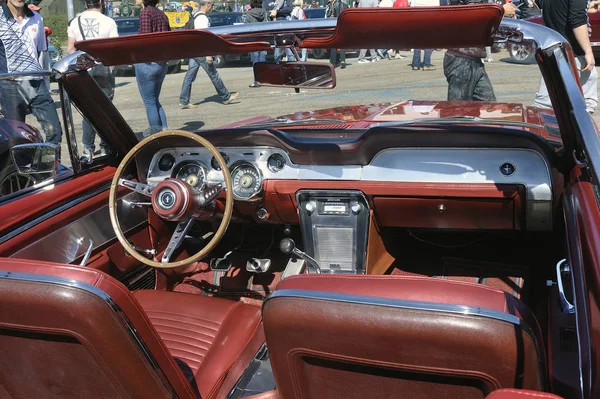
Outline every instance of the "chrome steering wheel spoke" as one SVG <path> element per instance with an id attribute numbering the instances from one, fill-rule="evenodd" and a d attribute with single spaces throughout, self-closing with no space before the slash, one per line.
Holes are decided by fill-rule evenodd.
<path id="1" fill-rule="evenodd" d="M 180 246 L 189 230 L 193 225 L 195 221 L 195 217 L 190 217 L 186 220 L 183 220 L 179 222 L 165 250 L 161 259 L 161 263 L 168 263 L 175 250 Z"/>
<path id="2" fill-rule="evenodd" d="M 150 197 L 152 194 L 152 192 L 155 187 L 148 184 L 141 183 L 121 178 L 118 182 L 119 185 L 146 196 Z"/>
<path id="3" fill-rule="evenodd" d="M 221 181 L 220 183 L 207 184 L 202 187 L 199 191 L 199 204 L 201 208 L 208 205 L 218 197 L 220 193 L 224 190 L 224 185 Z"/>

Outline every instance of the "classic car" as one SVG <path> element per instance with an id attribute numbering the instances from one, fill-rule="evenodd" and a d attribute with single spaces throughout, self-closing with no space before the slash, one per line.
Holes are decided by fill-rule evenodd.
<path id="1" fill-rule="evenodd" d="M 20 174 L 16 169 L 10 156 L 10 149 L 16 145 L 25 144 L 43 143 L 43 138 L 39 131 L 33 127 L 21 122 L 12 120 L 6 119 L 0 113 L 0 198 L 4 197 L 34 185 L 41 179 L 34 174 Z"/>
<path id="2" fill-rule="evenodd" d="M 56 171 L 54 176 L 0 204 L 0 396 L 11 398 L 366 398 L 597 398 L 600 394 L 600 211 L 598 203 L 599 131 L 585 106 L 570 45 L 547 27 L 503 18 L 502 6 L 487 4 L 431 8 L 347 9 L 335 20 L 292 21 L 169 32 L 76 42 L 79 51 L 64 58 L 54 68 L 60 88 L 66 143 L 60 161 L 71 169 L 56 172 L 57 149 L 48 144 L 15 145 L 11 150 L 15 165 L 22 173 Z M 496 102 L 447 101 L 443 71 L 398 73 L 399 64 L 387 60 L 338 72 L 327 62 L 255 63 L 252 77 L 264 87 L 252 90 L 243 106 L 218 104 L 220 128 L 197 123 L 212 108 L 204 103 L 200 113 L 162 103 L 171 126 L 187 126 L 187 130 L 166 130 L 146 137 L 138 134 L 144 122 L 125 84 L 112 104 L 86 71 L 99 61 L 106 66 L 272 49 L 272 45 L 291 48 L 482 48 L 495 42 L 537 43 L 540 73 L 532 77 L 534 87 L 544 77 L 553 106 L 539 109 L 516 100 L 526 80 L 514 91 L 498 80 L 507 74 L 505 64 L 496 76 L 492 65 L 487 69 L 496 91 Z M 104 157 L 81 159 L 80 113 L 112 149 Z M 343 82 L 352 72 L 372 81 L 366 89 L 356 78 Z M 277 118 L 268 113 L 266 104 L 288 110 Z M 177 94 L 165 89 L 161 97 L 176 100 Z M 325 100 L 336 106 L 318 108 Z"/>

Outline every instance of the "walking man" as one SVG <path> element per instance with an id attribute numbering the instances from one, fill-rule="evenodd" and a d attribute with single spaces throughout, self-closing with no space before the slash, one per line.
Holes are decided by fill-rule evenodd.
<path id="1" fill-rule="evenodd" d="M 38 72 L 42 70 L 38 60 L 41 52 L 47 50 L 46 40 L 43 19 L 38 13 L 25 6 L 25 0 L 6 0 L 0 8 L 0 40 L 3 53 L 0 59 L 0 73 L 31 72 Z M 26 115 L 29 110 L 36 118 L 45 134 L 47 142 L 58 145 L 61 140 L 62 130 L 56 110 L 47 85 L 43 77 L 26 77 L 12 80 L 1 80 L 0 85 L 0 102 L 2 106 L 3 113 L 6 118 L 25 122 Z"/>
<path id="2" fill-rule="evenodd" d="M 199 68 L 202 67 L 209 77 L 215 89 L 225 105 L 229 104 L 238 97 L 239 93 L 237 92 L 230 93 L 225 86 L 213 63 L 211 55 L 206 57 L 200 57 L 189 59 L 188 69 L 184 78 L 180 96 L 179 106 L 183 109 L 197 108 L 195 104 L 190 103 L 191 91 L 192 85 L 196 78 Z M 205 29 L 209 27 L 209 20 L 206 15 L 213 9 L 213 0 L 200 0 L 199 12 L 196 9 L 192 16 L 194 20 L 194 29 Z"/>
<path id="3" fill-rule="evenodd" d="M 75 42 L 89 39 L 118 37 L 118 30 L 115 21 L 111 18 L 103 14 L 104 4 L 104 0 L 85 0 L 86 10 L 71 21 L 67 31 L 68 35 L 67 49 L 67 53 L 71 54 L 75 52 Z M 106 95 L 112 101 L 114 97 L 115 87 L 115 80 L 113 69 L 102 65 L 98 65 L 89 71 L 90 75 L 94 78 L 99 86 Z M 83 130 L 82 143 L 84 148 L 83 155 L 90 161 L 92 160 L 95 152 L 95 131 L 84 117 L 82 124 L 82 132 Z M 106 154 L 109 150 L 102 139 L 100 145 L 102 153 Z"/>
<path id="4" fill-rule="evenodd" d="M 591 30 L 589 23 L 588 12 L 597 12 L 597 2 L 591 2 L 588 9 L 588 0 L 574 0 L 570 1 L 564 0 L 541 0 L 541 4 L 544 25 L 555 30 L 568 40 L 572 47 L 586 105 L 586 109 L 590 114 L 594 113 L 598 103 L 598 75 L 595 65 L 595 60 L 589 38 Z M 540 81 L 540 86 L 533 103 L 537 107 L 548 108 L 552 107 L 547 88 L 542 77 Z"/>
<path id="5" fill-rule="evenodd" d="M 370 60 L 366 58 L 367 49 L 361 49 L 358 58 L 359 58 L 358 63 L 362 63 L 375 62 L 382 60 L 378 55 L 375 49 L 368 49 L 369 53 L 371 57 Z M 373 8 L 378 7 L 378 0 L 360 0 L 358 7 L 361 8 Z"/>

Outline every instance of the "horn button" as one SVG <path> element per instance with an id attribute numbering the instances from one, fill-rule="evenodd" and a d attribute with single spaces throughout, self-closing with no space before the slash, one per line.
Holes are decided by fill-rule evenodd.
<path id="1" fill-rule="evenodd" d="M 198 211 L 199 205 L 198 197 L 192 186 L 180 180 L 172 178 L 168 178 L 157 185 L 153 191 L 151 200 L 153 208 L 156 214 L 162 218 L 167 220 L 176 221 L 186 217 L 192 216 Z"/>

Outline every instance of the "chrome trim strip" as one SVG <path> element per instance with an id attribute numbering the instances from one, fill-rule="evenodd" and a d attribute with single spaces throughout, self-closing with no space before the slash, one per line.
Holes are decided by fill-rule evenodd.
<path id="1" fill-rule="evenodd" d="M 34 226 L 47 220 L 70 208 L 79 204 L 109 189 L 110 187 L 110 182 L 94 190 L 89 193 L 84 195 L 61 206 L 52 210 L 37 218 L 21 226 L 10 231 L 5 235 L 0 237 L 0 244 L 1 244 L 13 238 Z"/>
<path id="2" fill-rule="evenodd" d="M 277 290 L 267 298 L 267 300 L 284 297 L 312 299 L 332 301 L 355 304 L 380 306 L 396 308 L 419 310 L 457 314 L 478 316 L 507 322 L 519 326 L 523 324 L 519 318 L 510 314 L 490 309 L 484 308 L 450 304 L 441 304 L 428 302 L 401 300 L 377 297 L 308 290 L 289 289 Z"/>
<path id="3" fill-rule="evenodd" d="M 98 288 L 87 283 L 75 280 L 39 274 L 34 274 L 14 272 L 9 272 L 0 270 L 0 278 L 23 281 L 31 281 L 41 283 L 53 284 L 80 289 L 98 297 L 104 301 L 113 311 L 122 324 L 125 330 L 134 341 L 146 360 L 149 362 L 159 379 L 164 385 L 166 390 L 171 392 L 173 398 L 177 397 L 175 392 L 162 370 L 148 348 L 139 336 L 133 325 L 115 301 L 105 292 Z"/>
<path id="4" fill-rule="evenodd" d="M 14 253 L 10 257 L 70 264 L 85 254 L 89 240 L 93 241 L 94 250 L 117 238 L 108 218 L 108 205 L 105 205 L 54 231 Z M 129 193 L 118 200 L 117 208 L 123 231 L 127 232 L 147 222 L 147 209 L 139 207 L 132 207 L 128 200 L 136 198 L 137 193 Z"/>

